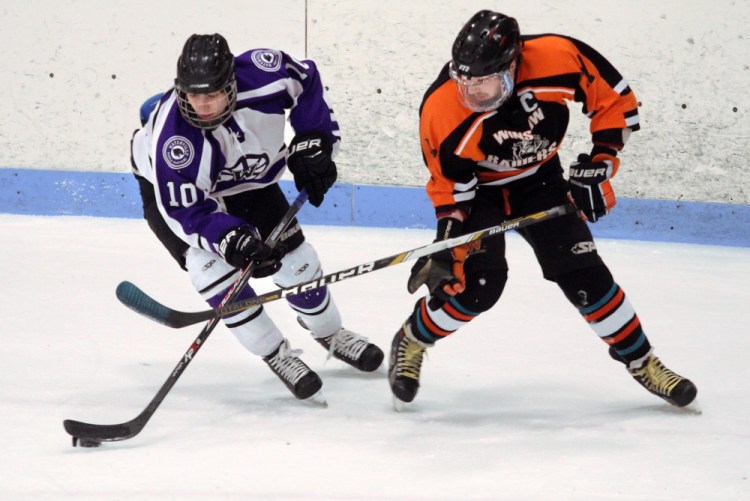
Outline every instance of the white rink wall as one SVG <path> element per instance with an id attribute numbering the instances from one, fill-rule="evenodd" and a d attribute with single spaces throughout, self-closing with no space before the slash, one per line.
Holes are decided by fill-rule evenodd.
<path id="1" fill-rule="evenodd" d="M 303 0 L 247 1 L 223 0 L 207 11 L 205 2 L 190 0 L 137 0 L 101 2 L 93 0 L 9 0 L 1 3 L 0 57 L 3 62 L 2 100 L 7 110 L 0 126 L 0 167 L 123 173 L 129 171 L 129 137 L 138 124 L 138 108 L 144 99 L 171 86 L 177 57 L 184 41 L 191 33 L 221 32 L 236 54 L 253 47 L 273 47 L 316 60 L 330 89 L 345 140 L 339 161 L 341 181 L 358 184 L 422 186 L 426 179 L 418 147 L 417 116 L 422 94 L 449 56 L 451 43 L 460 26 L 478 9 L 491 8 L 517 17 L 524 33 L 560 32 L 586 41 L 609 59 L 628 80 L 641 103 L 642 130 L 631 137 L 615 187 L 621 197 L 750 204 L 750 187 L 744 180 L 744 160 L 750 156 L 750 129 L 748 83 L 750 79 L 750 35 L 745 24 L 750 17 L 750 3 L 743 0 L 669 0 L 593 1 L 585 0 L 479 2 L 474 0 L 428 1 Z M 586 118 L 574 111 L 568 142 L 561 155 L 564 164 L 589 147 Z"/>

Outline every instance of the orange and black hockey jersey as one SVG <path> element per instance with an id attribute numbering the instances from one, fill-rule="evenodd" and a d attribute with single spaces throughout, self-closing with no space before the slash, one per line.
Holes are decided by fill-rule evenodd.
<path id="1" fill-rule="evenodd" d="M 522 36 L 524 47 L 514 90 L 515 95 L 495 111 L 473 112 L 462 105 L 455 82 L 449 77 L 447 64 L 427 91 L 420 108 L 420 140 L 424 159 L 431 175 L 426 189 L 439 216 L 460 207 L 470 205 L 477 187 L 483 185 L 510 185 L 528 181 L 562 169 L 557 152 L 564 138 L 569 120 L 568 101 L 582 102 L 584 112 L 590 119 L 590 130 L 594 146 L 614 153 L 622 148 L 630 132 L 638 130 L 639 122 L 636 98 L 622 76 L 603 56 L 582 42 L 565 36 L 547 34 Z"/>

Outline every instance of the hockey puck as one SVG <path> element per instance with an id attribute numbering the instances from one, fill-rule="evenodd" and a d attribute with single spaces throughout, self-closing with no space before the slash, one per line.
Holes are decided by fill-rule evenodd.
<path id="1" fill-rule="evenodd" d="M 101 441 L 95 439 L 82 437 L 73 437 L 73 447 L 78 446 L 87 448 L 98 447 L 101 445 Z"/>

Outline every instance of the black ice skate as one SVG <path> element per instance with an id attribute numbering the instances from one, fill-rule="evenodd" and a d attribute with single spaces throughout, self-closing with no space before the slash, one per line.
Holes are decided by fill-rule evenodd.
<path id="1" fill-rule="evenodd" d="M 359 335 L 344 328 L 342 328 L 332 335 L 321 338 L 313 338 L 319 343 L 329 352 L 329 358 L 332 356 L 350 365 L 355 368 L 364 372 L 372 372 L 378 368 L 384 359 L 384 355 L 381 349 L 372 343 L 369 343 L 367 338 Z M 297 317 L 298 323 L 306 330 L 311 331 L 305 323 L 300 317 Z"/>
<path id="2" fill-rule="evenodd" d="M 411 333 L 409 325 L 405 324 L 396 334 L 392 341 L 389 363 L 388 377 L 391 389 L 394 396 L 394 406 L 400 411 L 404 404 L 413 401 L 418 391 L 421 367 L 426 348 L 430 346 L 416 340 Z"/>
<path id="3" fill-rule="evenodd" d="M 380 348 L 373 344 L 368 342 L 366 338 L 343 328 L 331 336 L 314 339 L 329 351 L 329 357 L 332 356 L 342 361 L 363 372 L 371 372 L 376 370 L 381 364 L 384 358 L 384 354 Z"/>
<path id="4" fill-rule="evenodd" d="M 697 388 L 691 381 L 675 373 L 663 365 L 657 356 L 650 355 L 640 367 L 636 368 L 630 367 L 611 347 L 609 351 L 611 357 L 626 364 L 628 371 L 634 379 L 651 393 L 678 407 L 684 407 L 693 402 L 697 394 Z"/>
<path id="5" fill-rule="evenodd" d="M 288 341 L 285 339 L 274 352 L 263 358 L 275 374 L 280 378 L 293 394 L 297 398 L 303 400 L 315 395 L 322 388 L 322 382 L 319 376 L 306 365 L 298 356 L 302 353 L 301 350 L 292 350 L 289 346 Z"/>

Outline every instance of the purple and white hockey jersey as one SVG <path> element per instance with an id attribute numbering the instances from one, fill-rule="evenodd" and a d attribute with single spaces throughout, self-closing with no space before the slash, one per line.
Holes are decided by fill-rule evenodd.
<path id="1" fill-rule="evenodd" d="M 191 246 L 217 252 L 218 242 L 230 229 L 244 223 L 241 219 L 225 212 L 222 197 L 265 187 L 278 181 L 286 168 L 284 135 L 287 111 L 290 123 L 295 133 L 318 131 L 329 135 L 333 145 L 333 158 L 338 153 L 340 138 L 339 128 L 315 64 L 309 60 L 300 61 L 281 51 L 266 49 L 255 49 L 235 57 L 235 73 L 237 84 L 237 105 L 230 118 L 217 128 L 210 131 L 202 130 L 188 123 L 179 112 L 176 93 L 173 89 L 163 95 L 145 125 L 133 137 L 132 154 L 136 173 L 153 183 L 159 210 L 172 231 Z"/>

